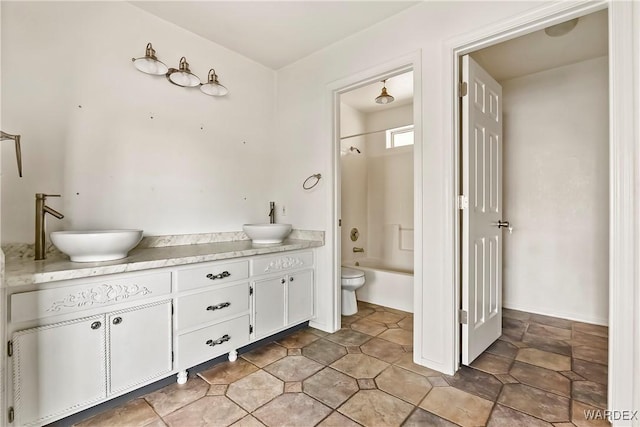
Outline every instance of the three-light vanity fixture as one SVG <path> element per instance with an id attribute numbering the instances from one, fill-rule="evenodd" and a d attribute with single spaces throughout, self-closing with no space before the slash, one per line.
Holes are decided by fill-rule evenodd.
<path id="1" fill-rule="evenodd" d="M 201 83 L 200 79 L 190 71 L 188 62 L 185 57 L 182 57 L 179 62 L 178 68 L 169 68 L 162 62 L 157 59 L 156 55 L 151 43 L 148 43 L 145 50 L 145 56 L 138 58 L 132 58 L 133 64 L 138 70 L 147 74 L 156 75 L 164 75 L 173 84 L 183 87 L 199 87 L 202 92 L 208 95 L 215 96 L 224 96 L 229 92 L 226 87 L 219 83 L 217 74 L 213 68 L 209 70 L 207 83 Z"/>

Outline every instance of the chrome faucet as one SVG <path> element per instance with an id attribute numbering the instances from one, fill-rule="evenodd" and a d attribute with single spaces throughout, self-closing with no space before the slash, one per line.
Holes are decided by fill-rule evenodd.
<path id="1" fill-rule="evenodd" d="M 275 202 L 270 202 L 270 210 L 269 212 L 270 224 L 275 224 Z"/>
<path id="2" fill-rule="evenodd" d="M 45 216 L 46 212 L 59 219 L 64 218 L 64 215 L 53 209 L 45 205 L 46 199 L 48 197 L 60 197 L 60 195 L 49 195 L 41 193 L 36 193 L 35 228 L 35 260 L 42 260 L 46 258 L 46 248 Z"/>

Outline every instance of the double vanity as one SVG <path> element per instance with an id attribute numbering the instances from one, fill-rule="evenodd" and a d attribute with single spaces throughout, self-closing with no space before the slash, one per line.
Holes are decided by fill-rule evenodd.
<path id="1" fill-rule="evenodd" d="M 96 263 L 74 263 L 61 258 L 35 262 L 31 259 L 7 258 L 4 284 L 8 314 L 9 368 L 9 416 L 14 425 L 37 426 L 52 422 L 171 375 L 176 375 L 179 383 L 187 382 L 187 369 L 227 353 L 230 361 L 235 360 L 239 348 L 311 319 L 314 315 L 315 248 L 323 245 L 323 232 L 294 232 L 281 245 L 256 246 L 239 233 L 225 233 L 196 238 L 198 244 L 185 244 L 179 241 L 183 236 L 144 242 L 125 259 Z"/>

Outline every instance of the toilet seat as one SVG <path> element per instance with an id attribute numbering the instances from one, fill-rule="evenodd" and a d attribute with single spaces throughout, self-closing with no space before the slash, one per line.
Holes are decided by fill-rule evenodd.
<path id="1" fill-rule="evenodd" d="M 365 274 L 364 271 L 346 267 L 342 267 L 341 270 L 341 277 L 344 279 L 353 279 L 357 278 L 364 277 Z"/>

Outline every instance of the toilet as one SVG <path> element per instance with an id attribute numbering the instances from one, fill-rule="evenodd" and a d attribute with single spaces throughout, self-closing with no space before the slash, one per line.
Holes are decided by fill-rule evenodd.
<path id="1" fill-rule="evenodd" d="M 365 284 L 365 275 L 364 271 L 346 267 L 342 267 L 341 270 L 342 305 L 342 315 L 347 316 L 353 315 L 358 311 L 355 291 L 360 288 Z"/>

